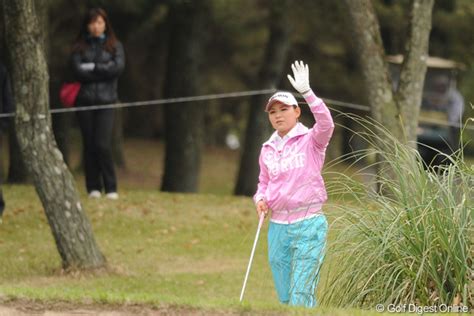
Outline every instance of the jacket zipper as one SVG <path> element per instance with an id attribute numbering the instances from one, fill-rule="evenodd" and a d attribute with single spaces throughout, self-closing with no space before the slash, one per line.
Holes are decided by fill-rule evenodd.
<path id="1" fill-rule="evenodd" d="M 94 60 L 95 68 L 97 65 L 98 55 L 99 49 L 98 51 L 99 46 L 97 42 L 94 42 Z M 98 81 L 96 81 L 94 82 L 95 102 L 93 103 L 97 104 L 99 103 L 98 86 Z"/>

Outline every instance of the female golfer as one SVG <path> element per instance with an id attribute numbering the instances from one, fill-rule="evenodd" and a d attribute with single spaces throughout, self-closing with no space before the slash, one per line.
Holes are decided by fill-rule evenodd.
<path id="1" fill-rule="evenodd" d="M 316 121 L 315 125 L 309 129 L 297 121 L 301 114 L 301 110 L 294 96 L 288 92 L 277 92 L 268 101 L 265 108 L 275 132 L 262 146 L 259 160 L 260 168 L 258 188 L 254 198 L 258 215 L 265 214 L 271 209 L 271 216 L 268 235 L 269 260 L 279 300 L 286 304 L 313 307 L 317 305 L 315 293 L 321 265 L 323 260 L 328 225 L 322 207 L 327 198 L 324 182 L 321 175 L 326 149 L 334 129 L 334 124 L 330 113 L 323 101 L 314 94 L 309 85 L 309 68 L 301 61 L 295 61 L 292 66 L 293 76 L 288 75 L 288 79 L 293 86 L 306 100 Z"/>

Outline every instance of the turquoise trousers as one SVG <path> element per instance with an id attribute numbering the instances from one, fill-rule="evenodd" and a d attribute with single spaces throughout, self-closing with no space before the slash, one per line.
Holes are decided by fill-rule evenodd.
<path id="1" fill-rule="evenodd" d="M 291 224 L 281 224 L 270 222 L 268 234 L 268 244 L 269 260 L 276 289 L 280 302 L 286 304 L 298 306 L 313 307 L 317 306 L 316 296 L 315 292 L 319 279 L 321 265 L 324 258 L 327 232 L 328 226 L 325 215 L 319 215 L 299 222 Z"/>

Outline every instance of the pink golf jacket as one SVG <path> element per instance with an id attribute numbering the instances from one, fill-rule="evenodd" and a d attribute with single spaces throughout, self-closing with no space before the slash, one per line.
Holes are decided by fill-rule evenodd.
<path id="1" fill-rule="evenodd" d="M 311 90 L 303 95 L 311 110 L 316 121 L 315 125 L 310 130 L 299 122 L 288 134 L 288 138 L 280 151 L 274 142 L 276 131 L 269 140 L 262 145 L 259 161 L 260 167 L 259 183 L 254 199 L 255 203 L 261 200 L 265 200 L 272 211 L 271 221 L 283 224 L 289 224 L 321 214 L 323 204 L 327 199 L 327 195 L 324 182 L 321 173 L 325 157 L 326 149 L 334 129 L 334 124 L 329 110 L 323 101 Z"/>

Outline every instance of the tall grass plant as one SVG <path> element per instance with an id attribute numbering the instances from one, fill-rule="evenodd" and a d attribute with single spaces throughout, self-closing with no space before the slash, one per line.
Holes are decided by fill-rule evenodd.
<path id="1" fill-rule="evenodd" d="M 368 148 L 346 157 L 359 166 L 366 163 L 359 171 L 359 177 L 342 173 L 332 174 L 338 179 L 328 183 L 328 194 L 350 199 L 354 203 L 334 203 L 340 214 L 332 226 L 336 237 L 329 245 L 328 254 L 330 264 L 325 267 L 326 272 L 324 292 L 319 294 L 322 305 L 364 307 L 372 308 L 377 304 L 413 304 L 428 306 L 445 304 L 449 306 L 456 305 L 474 306 L 473 269 L 474 236 L 472 224 L 474 213 L 474 166 L 466 164 L 462 148 L 451 156 L 444 155 L 448 164 L 434 168 L 425 166 L 414 145 L 407 144 L 391 136 L 389 131 L 373 121 L 353 116 L 353 120 L 364 127 L 364 131 L 358 135 L 368 142 Z M 373 179 L 372 185 L 358 181 L 360 177 Z M 374 157 L 382 158 L 367 164 Z"/>

